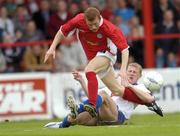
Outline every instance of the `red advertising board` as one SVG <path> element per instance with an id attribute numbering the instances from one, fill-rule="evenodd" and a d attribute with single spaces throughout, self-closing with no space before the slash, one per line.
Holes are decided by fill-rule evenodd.
<path id="1" fill-rule="evenodd" d="M 39 78 L 35 77 L 37 78 L 25 79 L 17 79 L 8 79 L 0 80 L 0 118 L 18 116 L 23 116 L 40 115 L 44 115 L 48 114 L 48 103 L 47 99 L 48 94 L 47 93 L 46 78 Z"/>

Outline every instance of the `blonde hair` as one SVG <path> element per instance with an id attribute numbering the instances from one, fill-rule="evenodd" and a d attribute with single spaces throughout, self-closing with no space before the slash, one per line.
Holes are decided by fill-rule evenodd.
<path id="1" fill-rule="evenodd" d="M 88 21 L 92 21 L 96 19 L 97 16 L 100 20 L 100 13 L 98 9 L 93 7 L 90 7 L 86 9 L 84 13 L 86 18 Z"/>
<path id="2" fill-rule="evenodd" d="M 139 71 L 141 77 L 142 73 L 142 66 L 139 64 L 135 62 L 131 63 L 130 64 L 129 62 L 128 67 L 131 66 L 137 68 Z"/>

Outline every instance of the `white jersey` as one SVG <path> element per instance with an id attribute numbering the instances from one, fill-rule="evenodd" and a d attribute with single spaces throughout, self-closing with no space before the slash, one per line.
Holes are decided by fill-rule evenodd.
<path id="1" fill-rule="evenodd" d="M 121 111 L 124 115 L 126 119 L 129 119 L 131 116 L 134 110 L 137 106 L 138 104 L 125 100 L 121 97 L 117 96 L 113 96 L 111 97 L 117 106 L 119 111 Z M 134 85 L 134 86 L 143 91 L 146 92 L 150 93 L 150 91 L 143 85 L 145 84 L 137 84 L 139 85 Z M 99 91 L 103 90 L 107 92 L 106 93 L 110 96 L 111 96 L 111 91 L 106 87 L 99 90 Z"/>

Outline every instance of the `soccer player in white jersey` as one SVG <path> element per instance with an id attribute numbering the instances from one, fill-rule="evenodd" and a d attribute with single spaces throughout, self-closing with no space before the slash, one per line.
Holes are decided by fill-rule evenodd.
<path id="1" fill-rule="evenodd" d="M 128 97 L 129 96 L 133 95 L 132 97 L 133 99 L 137 98 L 135 102 L 132 102 L 125 100 L 121 97 L 113 95 L 109 89 L 107 88 L 99 89 L 99 94 L 96 101 L 97 105 L 96 108 L 98 112 L 99 117 L 94 117 L 90 116 L 88 112 L 84 111 L 83 106 L 84 104 L 88 103 L 88 100 L 83 102 L 84 103 L 77 106 L 75 102 L 72 97 L 68 97 L 68 105 L 71 110 L 71 114 L 70 114 L 61 122 L 53 122 L 49 123 L 44 127 L 53 128 L 61 128 L 68 127 L 72 124 L 89 125 L 97 125 L 98 123 L 113 124 L 123 124 L 125 120 L 129 119 L 131 116 L 134 110 L 137 106 L 139 104 L 147 105 L 150 109 L 154 111 L 161 116 L 163 116 L 161 109 L 158 107 L 153 96 L 151 94 L 150 90 L 149 90 L 142 84 L 137 84 L 138 79 L 141 77 L 142 69 L 142 67 L 137 63 L 131 63 L 128 65 L 127 72 L 128 80 L 130 84 L 123 85 L 130 88 L 134 93 L 129 93 Z M 73 72 L 74 79 L 78 81 L 81 85 L 87 96 L 87 86 L 81 75 L 76 71 L 77 72 Z M 135 93 L 136 97 L 134 95 Z M 119 80 L 121 79 L 116 79 Z"/>

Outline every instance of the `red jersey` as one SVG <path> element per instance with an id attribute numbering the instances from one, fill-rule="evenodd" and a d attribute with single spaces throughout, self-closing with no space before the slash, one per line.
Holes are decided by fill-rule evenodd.
<path id="1" fill-rule="evenodd" d="M 67 22 L 66 24 L 62 25 L 60 29 L 63 35 L 66 36 L 72 31 L 76 29 L 78 33 L 78 37 L 82 45 L 88 60 L 90 60 L 96 56 L 97 52 L 101 51 L 105 51 L 107 50 L 112 53 L 109 48 L 108 45 L 108 40 L 110 39 L 116 46 L 121 51 L 127 48 L 128 48 L 127 42 L 126 39 L 120 30 L 120 29 L 115 26 L 110 22 L 105 19 L 101 18 L 100 25 L 100 26 L 97 32 L 93 32 L 90 30 L 89 29 L 86 23 L 84 14 L 82 13 L 80 13 L 72 19 Z"/>

